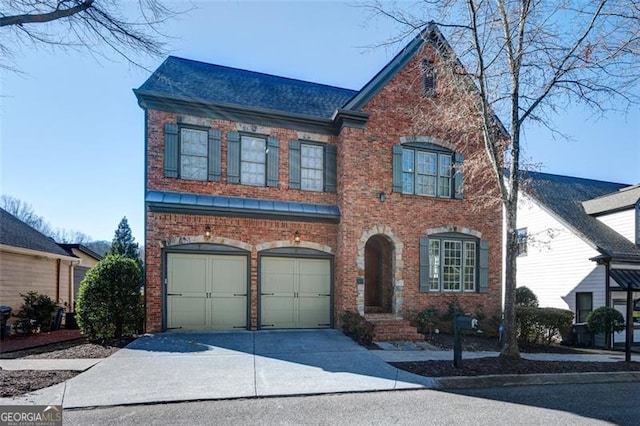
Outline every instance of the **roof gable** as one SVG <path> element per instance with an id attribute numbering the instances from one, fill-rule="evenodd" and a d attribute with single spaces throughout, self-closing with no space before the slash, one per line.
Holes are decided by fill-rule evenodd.
<path id="1" fill-rule="evenodd" d="M 587 200 L 582 203 L 585 210 L 588 214 L 595 215 L 599 215 L 627 209 L 633 209 L 640 199 L 640 185 L 634 185 L 636 186 L 624 187 L 616 192 L 604 195 L 593 199 Z"/>
<path id="2" fill-rule="evenodd" d="M 593 245 L 604 254 L 615 257 L 640 257 L 640 249 L 621 235 L 586 212 L 582 205 L 584 201 L 617 191 L 628 185 L 624 184 L 534 172 L 522 172 L 523 189 L 528 195 L 547 209 L 563 222 L 579 236 Z"/>
<path id="3" fill-rule="evenodd" d="M 70 255 L 53 240 L 15 217 L 0 207 L 0 244 L 8 246 L 16 247 L 64 256 Z"/>

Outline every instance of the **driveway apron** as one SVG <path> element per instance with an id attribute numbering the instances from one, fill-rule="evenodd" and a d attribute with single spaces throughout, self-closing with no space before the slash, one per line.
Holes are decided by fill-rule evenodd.
<path id="1" fill-rule="evenodd" d="M 415 375 L 396 369 L 336 330 L 284 330 L 225 332 L 170 332 L 143 336 L 87 371 L 68 381 L 63 398 L 63 407 L 70 408 L 177 401 L 312 394 L 433 387 L 435 383 L 433 379 Z"/>

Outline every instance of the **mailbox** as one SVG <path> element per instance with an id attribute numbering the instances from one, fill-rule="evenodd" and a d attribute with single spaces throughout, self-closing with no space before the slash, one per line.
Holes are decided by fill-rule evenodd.
<path id="1" fill-rule="evenodd" d="M 477 329 L 478 325 L 478 320 L 470 316 L 458 316 L 455 320 L 455 326 L 460 330 L 473 330 Z"/>

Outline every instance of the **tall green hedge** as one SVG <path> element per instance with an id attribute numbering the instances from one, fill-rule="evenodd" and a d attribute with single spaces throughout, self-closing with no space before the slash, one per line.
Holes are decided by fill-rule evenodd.
<path id="1" fill-rule="evenodd" d="M 141 291 L 142 274 L 137 262 L 119 255 L 109 254 L 89 271 L 81 283 L 77 300 L 76 311 L 76 319 L 81 330 L 88 338 L 94 340 L 119 338 L 136 335 L 143 316 L 143 303 Z"/>
<path id="2" fill-rule="evenodd" d="M 519 342 L 526 344 L 548 344 L 552 343 L 554 337 L 569 329 L 572 325 L 574 313 L 568 310 L 553 308 L 542 308 L 527 306 L 516 306 L 516 321 L 518 337 Z"/>

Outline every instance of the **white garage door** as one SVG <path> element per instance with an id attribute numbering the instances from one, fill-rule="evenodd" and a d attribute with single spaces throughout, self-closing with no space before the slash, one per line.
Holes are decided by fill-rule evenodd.
<path id="1" fill-rule="evenodd" d="M 331 292 L 330 261 L 326 259 L 309 259 L 278 257 L 263 257 L 261 261 L 261 296 L 260 300 L 261 328 L 320 328 L 331 327 Z"/>
<path id="2" fill-rule="evenodd" d="M 216 329 L 222 330 L 231 329 L 246 329 L 247 307 L 247 260 L 246 256 L 183 254 L 167 254 L 167 329 L 197 330 Z"/>

